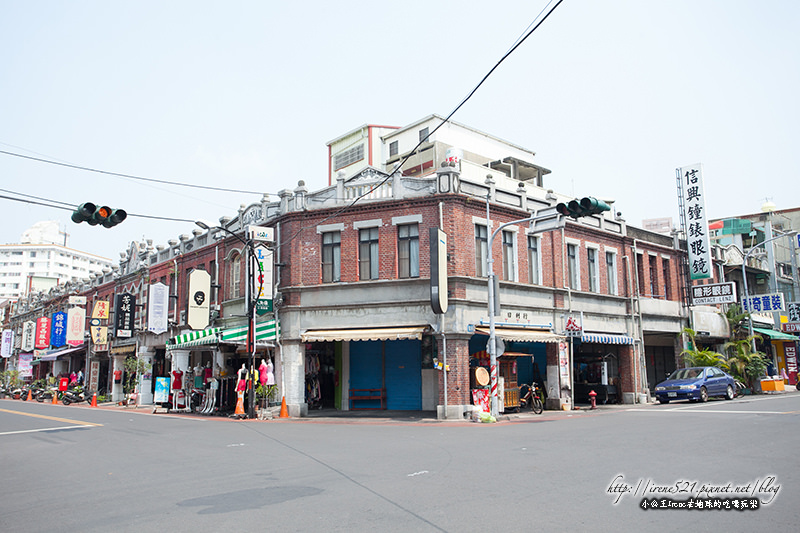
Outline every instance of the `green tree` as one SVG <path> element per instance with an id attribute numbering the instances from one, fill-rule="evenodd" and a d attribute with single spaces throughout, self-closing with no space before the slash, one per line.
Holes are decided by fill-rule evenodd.
<path id="1" fill-rule="evenodd" d="M 151 372 L 152 365 L 147 364 L 142 360 L 135 356 L 130 356 L 125 359 L 124 368 L 125 366 L 125 377 L 123 381 L 123 393 L 126 394 L 132 393 L 135 389 L 137 385 L 138 375 Z"/>
<path id="2" fill-rule="evenodd" d="M 690 328 L 684 328 L 683 332 L 689 337 L 692 348 L 683 350 L 681 354 L 687 367 L 704 366 L 712 366 L 720 368 L 724 370 L 728 370 L 728 363 L 724 355 L 709 349 L 698 349 L 695 338 L 697 333 Z"/>
<path id="3" fill-rule="evenodd" d="M 749 331 L 747 325 L 747 321 L 750 316 L 748 312 L 743 310 L 739 304 L 731 304 L 725 312 L 726 321 L 728 322 L 732 341 L 743 339 L 748 335 Z"/>
<path id="4" fill-rule="evenodd" d="M 737 379 L 753 390 L 755 381 L 764 376 L 768 365 L 768 361 L 765 354 L 752 350 L 753 342 L 754 339 L 761 339 L 760 335 L 753 335 L 742 339 L 734 340 L 728 342 L 723 346 L 728 354 L 728 362 L 730 373 Z"/>

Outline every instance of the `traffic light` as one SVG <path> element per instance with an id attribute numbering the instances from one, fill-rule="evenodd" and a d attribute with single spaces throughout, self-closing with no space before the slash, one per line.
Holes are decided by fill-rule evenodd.
<path id="1" fill-rule="evenodd" d="M 556 209 L 558 213 L 565 216 L 569 216 L 575 219 L 582 217 L 600 213 L 605 211 L 609 211 L 610 207 L 604 202 L 593 197 L 584 197 L 579 200 L 575 199 L 565 203 L 561 203 L 557 204 Z"/>
<path id="2" fill-rule="evenodd" d="M 87 202 L 82 204 L 72 212 L 71 220 L 76 223 L 86 222 L 93 226 L 100 224 L 106 228 L 110 228 L 120 223 L 126 219 L 127 213 L 121 209 L 113 209 L 107 206 L 98 206 L 90 202 Z"/>

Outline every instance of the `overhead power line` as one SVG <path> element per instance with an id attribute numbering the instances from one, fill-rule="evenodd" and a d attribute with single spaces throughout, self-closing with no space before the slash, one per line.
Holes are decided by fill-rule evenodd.
<path id="1" fill-rule="evenodd" d="M 0 154 L 12 156 L 40 162 L 55 165 L 81 170 L 107 175 L 115 176 L 142 181 L 164 184 L 183 187 L 233 193 L 256 194 L 260 195 L 264 192 L 234 189 L 193 184 L 149 178 L 103 170 L 55 161 L 50 159 L 35 157 L 8 151 L 0 150 Z"/>

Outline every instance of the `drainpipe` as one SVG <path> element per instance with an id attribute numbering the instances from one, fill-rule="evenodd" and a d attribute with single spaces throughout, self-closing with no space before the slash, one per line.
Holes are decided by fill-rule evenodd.
<path id="1" fill-rule="evenodd" d="M 444 368 L 443 372 L 444 400 L 444 418 L 448 419 L 448 385 L 447 358 L 446 337 L 444 329 L 444 313 L 439 316 L 439 329 L 442 339 L 442 356 Z M 444 231 L 443 224 L 443 203 L 439 202 L 438 206 L 439 212 L 439 229 Z"/>

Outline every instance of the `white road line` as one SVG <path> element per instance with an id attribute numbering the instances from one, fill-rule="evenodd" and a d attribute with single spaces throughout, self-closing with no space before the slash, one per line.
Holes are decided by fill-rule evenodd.
<path id="1" fill-rule="evenodd" d="M 780 415 L 797 413 L 797 411 L 749 411 L 734 411 L 705 409 L 692 409 L 690 410 L 678 408 L 673 408 L 671 409 L 628 409 L 628 411 L 645 412 L 676 413 L 682 412 L 695 413 L 706 413 L 729 414 L 776 414 Z"/>
<path id="2" fill-rule="evenodd" d="M 93 424 L 89 424 L 87 425 L 74 425 L 61 427 L 51 428 L 46 428 L 30 430 L 25 430 L 5 432 L 0 433 L 0 436 L 18 434 L 31 433 L 51 431 L 66 430 L 81 428 L 86 428 L 99 427 Z"/>

